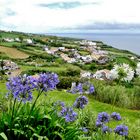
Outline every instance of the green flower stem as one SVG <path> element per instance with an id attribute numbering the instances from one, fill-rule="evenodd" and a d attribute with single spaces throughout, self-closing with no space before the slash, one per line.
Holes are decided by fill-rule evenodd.
<path id="1" fill-rule="evenodd" d="M 22 102 L 22 100 L 20 100 L 20 102 L 17 107 L 15 116 L 16 116 L 18 112 Z"/>
<path id="2" fill-rule="evenodd" d="M 12 126 L 12 122 L 14 117 L 15 106 L 16 102 L 16 98 L 15 97 L 14 102 L 12 110 L 11 119 L 11 124 Z"/>
<path id="3" fill-rule="evenodd" d="M 32 113 L 38 99 L 43 92 L 43 90 L 39 91 L 37 96 L 32 106 L 27 120 L 27 125 L 29 123 L 31 114 Z"/>
<path id="4" fill-rule="evenodd" d="M 115 95 L 112 106 L 111 112 L 113 112 L 115 105 L 115 103 L 117 96 L 116 92 Z"/>

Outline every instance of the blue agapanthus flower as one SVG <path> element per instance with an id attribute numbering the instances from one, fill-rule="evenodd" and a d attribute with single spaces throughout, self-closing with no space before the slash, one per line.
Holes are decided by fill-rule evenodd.
<path id="1" fill-rule="evenodd" d="M 97 120 L 103 123 L 106 123 L 110 121 L 110 117 L 108 113 L 104 112 L 102 112 L 98 114 L 98 116 Z"/>
<path id="2" fill-rule="evenodd" d="M 88 128 L 84 127 L 82 127 L 79 129 L 86 133 L 89 131 Z"/>
<path id="3" fill-rule="evenodd" d="M 69 107 L 62 107 L 62 111 L 61 109 L 60 116 L 66 119 L 64 120 L 67 122 L 72 122 L 76 120 L 77 118 L 77 114 L 78 113 L 74 112 L 73 108 Z"/>
<path id="4" fill-rule="evenodd" d="M 107 126 L 103 125 L 102 128 L 102 132 L 104 133 L 108 133 L 112 132 L 112 129 Z"/>
<path id="5" fill-rule="evenodd" d="M 115 133 L 122 136 L 127 136 L 128 134 L 128 127 L 124 125 L 118 125 L 114 130 Z"/>
<path id="6" fill-rule="evenodd" d="M 58 75 L 54 73 L 44 73 L 40 74 L 37 81 L 38 89 L 41 89 L 42 91 L 46 91 L 55 89 L 57 84 L 59 83 Z"/>
<path id="7" fill-rule="evenodd" d="M 70 90 L 67 91 L 74 94 L 78 93 L 83 94 L 84 93 L 88 94 L 92 94 L 95 90 L 94 87 L 90 82 L 80 83 L 76 86 L 76 84 L 77 83 L 73 82 Z"/>
<path id="8" fill-rule="evenodd" d="M 96 127 L 102 127 L 103 125 L 103 123 L 99 120 L 97 118 L 96 123 Z"/>
<path id="9" fill-rule="evenodd" d="M 33 97 L 32 96 L 32 92 L 37 86 L 36 84 L 37 80 L 31 76 L 24 75 L 22 76 L 14 77 L 10 79 L 9 80 L 6 84 L 7 88 L 9 92 L 8 92 L 7 96 L 11 96 L 20 101 L 20 100 L 24 101 L 22 102 L 31 101 Z"/>
<path id="10" fill-rule="evenodd" d="M 46 91 L 50 90 L 55 89 L 55 88 L 59 81 L 58 78 L 57 74 L 51 73 L 44 73 L 42 74 L 41 74 L 36 78 L 32 76 L 28 76 L 26 75 L 14 77 L 9 79 L 9 80 L 6 84 L 7 88 L 9 92 L 8 92 L 7 96 L 11 96 L 20 101 L 22 100 L 23 102 L 30 101 L 31 101 L 33 97 L 32 95 L 32 91 L 35 89 L 36 89 L 42 92 L 45 91 Z"/>
<path id="11" fill-rule="evenodd" d="M 111 114 L 111 118 L 113 118 L 113 119 L 118 121 L 121 120 L 121 117 L 119 113 L 114 112 Z"/>
<path id="12" fill-rule="evenodd" d="M 79 97 L 78 97 L 74 103 L 74 107 L 82 109 L 86 106 L 85 105 L 89 104 L 88 103 L 88 98 L 85 96 L 81 96 Z"/>
<path id="13" fill-rule="evenodd" d="M 92 94 L 95 90 L 93 85 L 91 84 L 89 88 L 89 94 Z"/>
<path id="14" fill-rule="evenodd" d="M 65 103 L 59 100 L 58 101 L 53 104 L 53 105 L 59 107 L 57 106 L 65 107 Z"/>
<path id="15" fill-rule="evenodd" d="M 83 92 L 83 87 L 82 83 L 79 83 L 76 88 L 77 92 L 79 92 L 81 95 Z"/>

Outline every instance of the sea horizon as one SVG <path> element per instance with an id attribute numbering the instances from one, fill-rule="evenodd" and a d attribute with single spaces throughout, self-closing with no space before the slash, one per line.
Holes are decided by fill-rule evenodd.
<path id="1" fill-rule="evenodd" d="M 127 50 L 132 52 L 138 55 L 140 55 L 140 33 L 46 33 L 46 35 L 51 35 L 63 37 L 75 38 L 80 39 L 84 39 L 96 41 L 101 41 L 106 44 L 115 48 L 117 48 L 123 50 Z"/>

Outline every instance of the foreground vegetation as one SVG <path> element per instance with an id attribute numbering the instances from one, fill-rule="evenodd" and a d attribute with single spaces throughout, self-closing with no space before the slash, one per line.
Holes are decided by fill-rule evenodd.
<path id="1" fill-rule="evenodd" d="M 23 104 L 21 98 L 28 98 L 28 96 L 21 96 L 15 101 L 13 96 L 14 88 L 10 93 L 11 97 L 5 98 L 7 91 L 6 87 L 6 83 L 9 77 L 0 71 L 0 115 L 1 121 L 0 132 L 0 139 L 20 139 L 66 139 L 95 140 L 109 140 L 118 139 L 139 140 L 140 138 L 140 110 L 140 79 L 136 74 L 131 82 L 126 82 L 118 80 L 111 81 L 105 80 L 101 81 L 95 79 L 81 78 L 80 73 L 82 71 L 95 72 L 98 70 L 106 69 L 111 70 L 115 64 L 121 64 L 125 63 L 132 67 L 133 71 L 136 68 L 139 56 L 127 51 L 122 51 L 106 45 L 101 42 L 97 42 L 97 45 L 103 49 L 109 51 L 110 61 L 106 64 L 99 64 L 95 62 L 88 64 L 73 63 L 75 64 L 64 63 L 64 60 L 56 55 L 47 54 L 42 46 L 47 45 L 50 47 L 55 47 L 64 46 L 68 48 L 75 48 L 79 49 L 79 44 L 75 43 L 75 39 L 63 38 L 40 35 L 27 34 L 12 32 L 2 32 L 1 36 L 13 38 L 18 37 L 23 39 L 28 37 L 35 41 L 38 45 L 30 45 L 23 42 L 10 43 L 4 42 L 0 39 L 0 59 L 5 60 L 3 59 L 11 60 L 18 64 L 19 68 L 17 71 L 13 71 L 12 76 L 17 76 L 26 74 L 37 78 L 40 73 L 56 72 L 59 77 L 59 82 L 56 86 L 56 89 L 52 91 L 48 90 L 41 92 L 42 86 L 37 89 L 35 88 L 33 92 L 33 98 L 30 102 L 25 100 Z M 71 86 L 74 81 L 78 85 L 79 83 L 83 84 L 88 81 L 94 85 L 94 93 L 90 95 L 83 93 L 83 96 L 87 98 L 88 102 L 83 109 L 78 109 L 72 106 L 80 95 L 77 93 L 73 94 L 66 92 L 71 90 Z M 102 133 L 101 128 L 96 127 L 96 120 L 100 112 L 105 112 L 109 114 L 116 112 L 120 114 L 122 118 L 121 121 L 110 121 L 104 124 L 110 127 L 105 129 L 105 133 Z M 63 108 L 61 102 L 65 102 L 65 107 L 72 107 L 75 115 L 75 120 L 71 122 L 67 122 L 64 116 L 60 116 L 61 109 Z M 128 126 L 128 136 L 120 136 L 114 133 L 114 128 L 121 124 Z M 83 51 L 79 51 L 83 55 L 88 55 L 89 52 Z M 72 112 L 67 108 L 67 112 Z M 110 128 L 112 128 L 112 132 L 110 134 Z M 26 95 L 29 93 L 28 90 Z"/>
<path id="2" fill-rule="evenodd" d="M 115 139 L 113 138 L 120 139 L 139 139 L 139 127 L 138 129 L 139 122 L 139 118 L 140 112 L 134 111 L 126 110 L 95 101 L 94 95 L 88 95 L 86 101 L 85 105 L 80 109 L 78 108 L 81 106 L 76 106 L 73 109 L 73 104 L 75 100 L 79 98 L 78 94 L 73 95 L 64 91 L 51 91 L 47 93 L 47 91 L 55 87 L 53 86 L 49 87 L 49 79 L 46 77 L 48 82 L 46 87 L 46 81 L 44 84 L 45 77 L 39 77 L 39 81 L 34 81 L 35 79 L 30 81 L 29 77 L 22 76 L 22 81 L 14 79 L 8 82 L 7 85 L 8 91 L 9 89 L 8 99 L 3 100 L 3 108 L 1 108 L 1 136 L 6 139 L 5 136 L 9 139 L 30 139 L 28 138 L 35 139 L 93 139 L 97 140 L 101 139 Z M 118 112 L 122 115 L 121 121 L 112 121 L 106 125 L 113 129 L 120 124 L 127 125 L 129 129 L 129 135 L 120 136 L 114 133 L 107 130 L 102 132 L 98 127 L 96 123 L 97 114 L 104 111 L 110 114 L 113 112 Z M 72 110 L 68 113 L 74 113 L 70 120 L 58 114 L 63 112 L 64 107 L 72 107 L 74 112 L 71 112 Z M 36 88 L 36 91 L 33 96 L 33 102 L 32 97 L 30 92 L 32 92 L 33 88 Z M 59 81 L 54 79 L 56 85 Z M 37 85 L 32 83 L 30 82 L 37 82 Z M 22 88 L 18 89 L 20 85 Z M 32 103 L 29 102 L 31 99 Z M 44 74 L 40 76 L 45 76 Z M 85 98 L 85 96 L 80 96 Z M 5 84 L 2 85 L 5 86 Z"/>

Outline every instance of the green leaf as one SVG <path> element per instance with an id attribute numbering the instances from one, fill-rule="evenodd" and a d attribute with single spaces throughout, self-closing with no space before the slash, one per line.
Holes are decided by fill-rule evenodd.
<path id="1" fill-rule="evenodd" d="M 34 132 L 33 137 L 37 137 L 38 139 L 39 140 L 50 140 L 45 136 L 41 136 L 35 133 Z M 30 140 L 32 140 L 31 138 Z"/>
<path id="2" fill-rule="evenodd" d="M 59 132 L 56 131 L 52 134 L 56 134 L 55 135 L 60 137 L 62 139 L 60 140 L 64 140 L 63 134 L 62 136 Z"/>
<path id="3" fill-rule="evenodd" d="M 64 130 L 63 126 L 61 124 L 57 123 L 56 122 L 55 127 L 61 128 L 60 129 Z"/>
<path id="4" fill-rule="evenodd" d="M 16 135 L 18 134 L 22 134 L 23 136 L 24 132 L 24 131 L 16 129 L 12 129 Z"/>
<path id="5" fill-rule="evenodd" d="M 43 119 L 44 118 L 51 120 L 52 119 L 50 115 L 44 115 Z"/>
<path id="6" fill-rule="evenodd" d="M 0 135 L 4 140 L 8 140 L 7 135 L 6 137 L 5 133 L 1 132 L 3 133 L 0 133 Z"/>
<path id="7" fill-rule="evenodd" d="M 36 131 L 32 126 L 28 125 L 26 125 L 26 128 L 28 128 L 34 132 Z"/>

